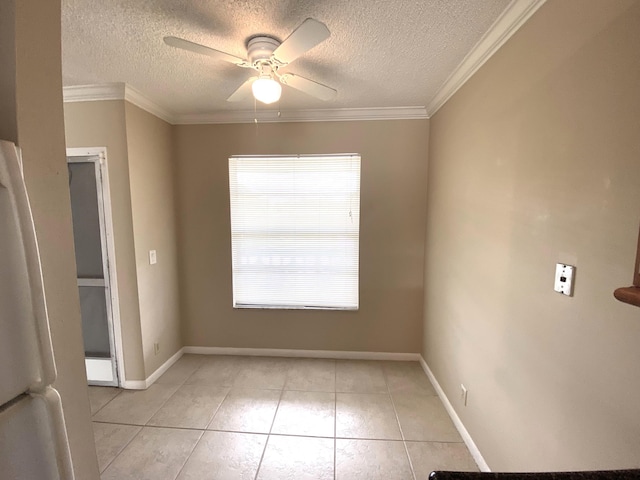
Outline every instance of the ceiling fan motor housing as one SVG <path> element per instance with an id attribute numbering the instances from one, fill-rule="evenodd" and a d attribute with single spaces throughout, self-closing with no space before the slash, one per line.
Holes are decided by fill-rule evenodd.
<path id="1" fill-rule="evenodd" d="M 264 36 L 258 36 L 250 39 L 247 44 L 248 58 L 251 64 L 255 66 L 258 63 L 265 63 L 269 61 L 276 48 L 280 45 L 279 41 L 273 38 Z"/>

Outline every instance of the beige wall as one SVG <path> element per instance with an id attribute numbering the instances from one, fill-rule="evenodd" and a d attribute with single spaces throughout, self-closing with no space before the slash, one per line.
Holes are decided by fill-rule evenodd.
<path id="1" fill-rule="evenodd" d="M 615 301 L 612 290 L 631 283 L 639 218 L 640 191 L 640 1 L 551 0 L 432 118 L 429 158 L 425 336 L 423 354 L 493 470 L 590 469 L 640 467 L 640 374 L 640 309 Z M 576 264 L 575 296 L 569 298 L 553 292 L 555 262 Z M 461 406 L 458 393 L 462 382 L 469 390 L 468 407 Z"/>
<path id="2" fill-rule="evenodd" d="M 147 378 L 182 347 L 179 315 L 175 207 L 171 125 L 125 101 L 128 156 L 136 263 L 140 315 L 145 371 Z M 148 253 L 154 248 L 157 252 L 157 264 L 150 266 Z M 153 353 L 156 341 L 160 347 L 158 354 Z"/>
<path id="3" fill-rule="evenodd" d="M 0 137 L 17 142 L 22 149 L 26 184 L 29 195 L 38 239 L 52 340 L 58 375 L 55 386 L 61 395 L 76 478 L 90 480 L 99 478 L 85 376 L 78 294 L 75 273 L 69 192 L 64 147 L 61 74 L 60 27 L 60 1 L 16 2 L 2 2 L 1 28 L 13 22 L 14 35 L 10 40 L 16 48 L 1 49 L 0 58 L 3 68 L 2 78 L 14 76 L 15 82 L 1 82 Z M 12 103 L 14 108 L 3 108 Z"/>
<path id="4" fill-rule="evenodd" d="M 126 380 L 142 380 L 146 379 L 142 342 L 134 238 L 127 144 L 127 138 L 124 101 L 64 103 L 65 130 L 67 147 L 106 147 L 116 256 L 115 260 L 117 276 L 125 370 Z"/>
<path id="5" fill-rule="evenodd" d="M 399 121 L 217 125 L 176 126 L 174 139 L 178 171 L 178 214 L 183 338 L 185 345 L 235 347 L 395 352 L 419 352 L 423 298 L 423 269 L 426 192 L 425 186 L 428 120 Z M 348 152 L 361 153 L 360 310 L 356 312 L 280 310 L 240 310 L 232 308 L 231 258 L 228 179 L 228 157 L 237 154 L 299 154 Z"/>
<path id="6" fill-rule="evenodd" d="M 107 147 L 108 166 L 114 234 L 123 347 L 127 380 L 144 380 L 181 348 L 177 276 L 177 257 L 175 217 L 174 176 L 172 158 L 172 132 L 169 124 L 125 101 L 73 102 L 64 104 L 67 147 Z M 149 266 L 148 253 L 151 248 L 158 251 L 158 264 Z M 153 346 L 156 342 L 160 344 L 160 350 L 156 356 Z"/>

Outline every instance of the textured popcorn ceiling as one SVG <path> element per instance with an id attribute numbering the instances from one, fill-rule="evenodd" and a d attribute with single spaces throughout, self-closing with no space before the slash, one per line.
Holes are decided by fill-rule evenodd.
<path id="1" fill-rule="evenodd" d="M 331 37 L 284 69 L 338 89 L 337 100 L 327 103 L 307 96 L 285 86 L 279 108 L 283 110 L 338 108 L 426 106 L 450 74 L 487 30 L 508 4 L 507 0 L 156 0 L 63 0 L 62 30 L 64 86 L 125 82 L 174 114 L 193 114 L 229 110 L 253 110 L 253 99 L 230 104 L 225 100 L 253 71 L 207 57 L 169 47 L 161 40 L 168 35 L 177 36 L 245 58 L 247 38 L 257 34 L 265 34 L 284 40 L 304 19 L 311 17 L 324 22 L 331 31 Z"/>

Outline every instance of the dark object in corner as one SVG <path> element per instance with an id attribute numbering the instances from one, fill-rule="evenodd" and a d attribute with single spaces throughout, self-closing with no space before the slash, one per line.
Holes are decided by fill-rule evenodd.
<path id="1" fill-rule="evenodd" d="M 542 472 L 520 473 L 476 472 L 462 472 L 434 471 L 429 476 L 429 480 L 489 480 L 493 479 L 498 480 L 640 480 L 640 469 L 634 469 L 632 470 L 588 471 L 568 472 Z"/>
<path id="2" fill-rule="evenodd" d="M 614 297 L 619 301 L 640 307 L 640 287 L 634 287 L 619 288 L 614 291 Z"/>
<path id="3" fill-rule="evenodd" d="M 634 275 L 633 286 L 624 288 L 619 288 L 614 291 L 614 297 L 620 301 L 640 307 L 640 233 L 639 233 Z"/>

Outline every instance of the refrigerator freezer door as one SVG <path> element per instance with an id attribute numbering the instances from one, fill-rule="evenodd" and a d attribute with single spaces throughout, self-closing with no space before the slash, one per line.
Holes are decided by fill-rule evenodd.
<path id="1" fill-rule="evenodd" d="M 11 403 L 0 408 L 0 473 L 0 477 L 15 480 L 59 480 L 65 478 L 59 468 L 59 464 L 56 457 L 56 441 L 46 400 L 40 396 L 35 398 L 24 395 L 17 398 Z"/>
<path id="2" fill-rule="evenodd" d="M 41 390 L 55 381 L 55 373 L 38 250 L 30 207 L 20 169 L 17 149 L 11 142 L 0 141 L 0 350 L 0 406 L 24 392 Z"/>

